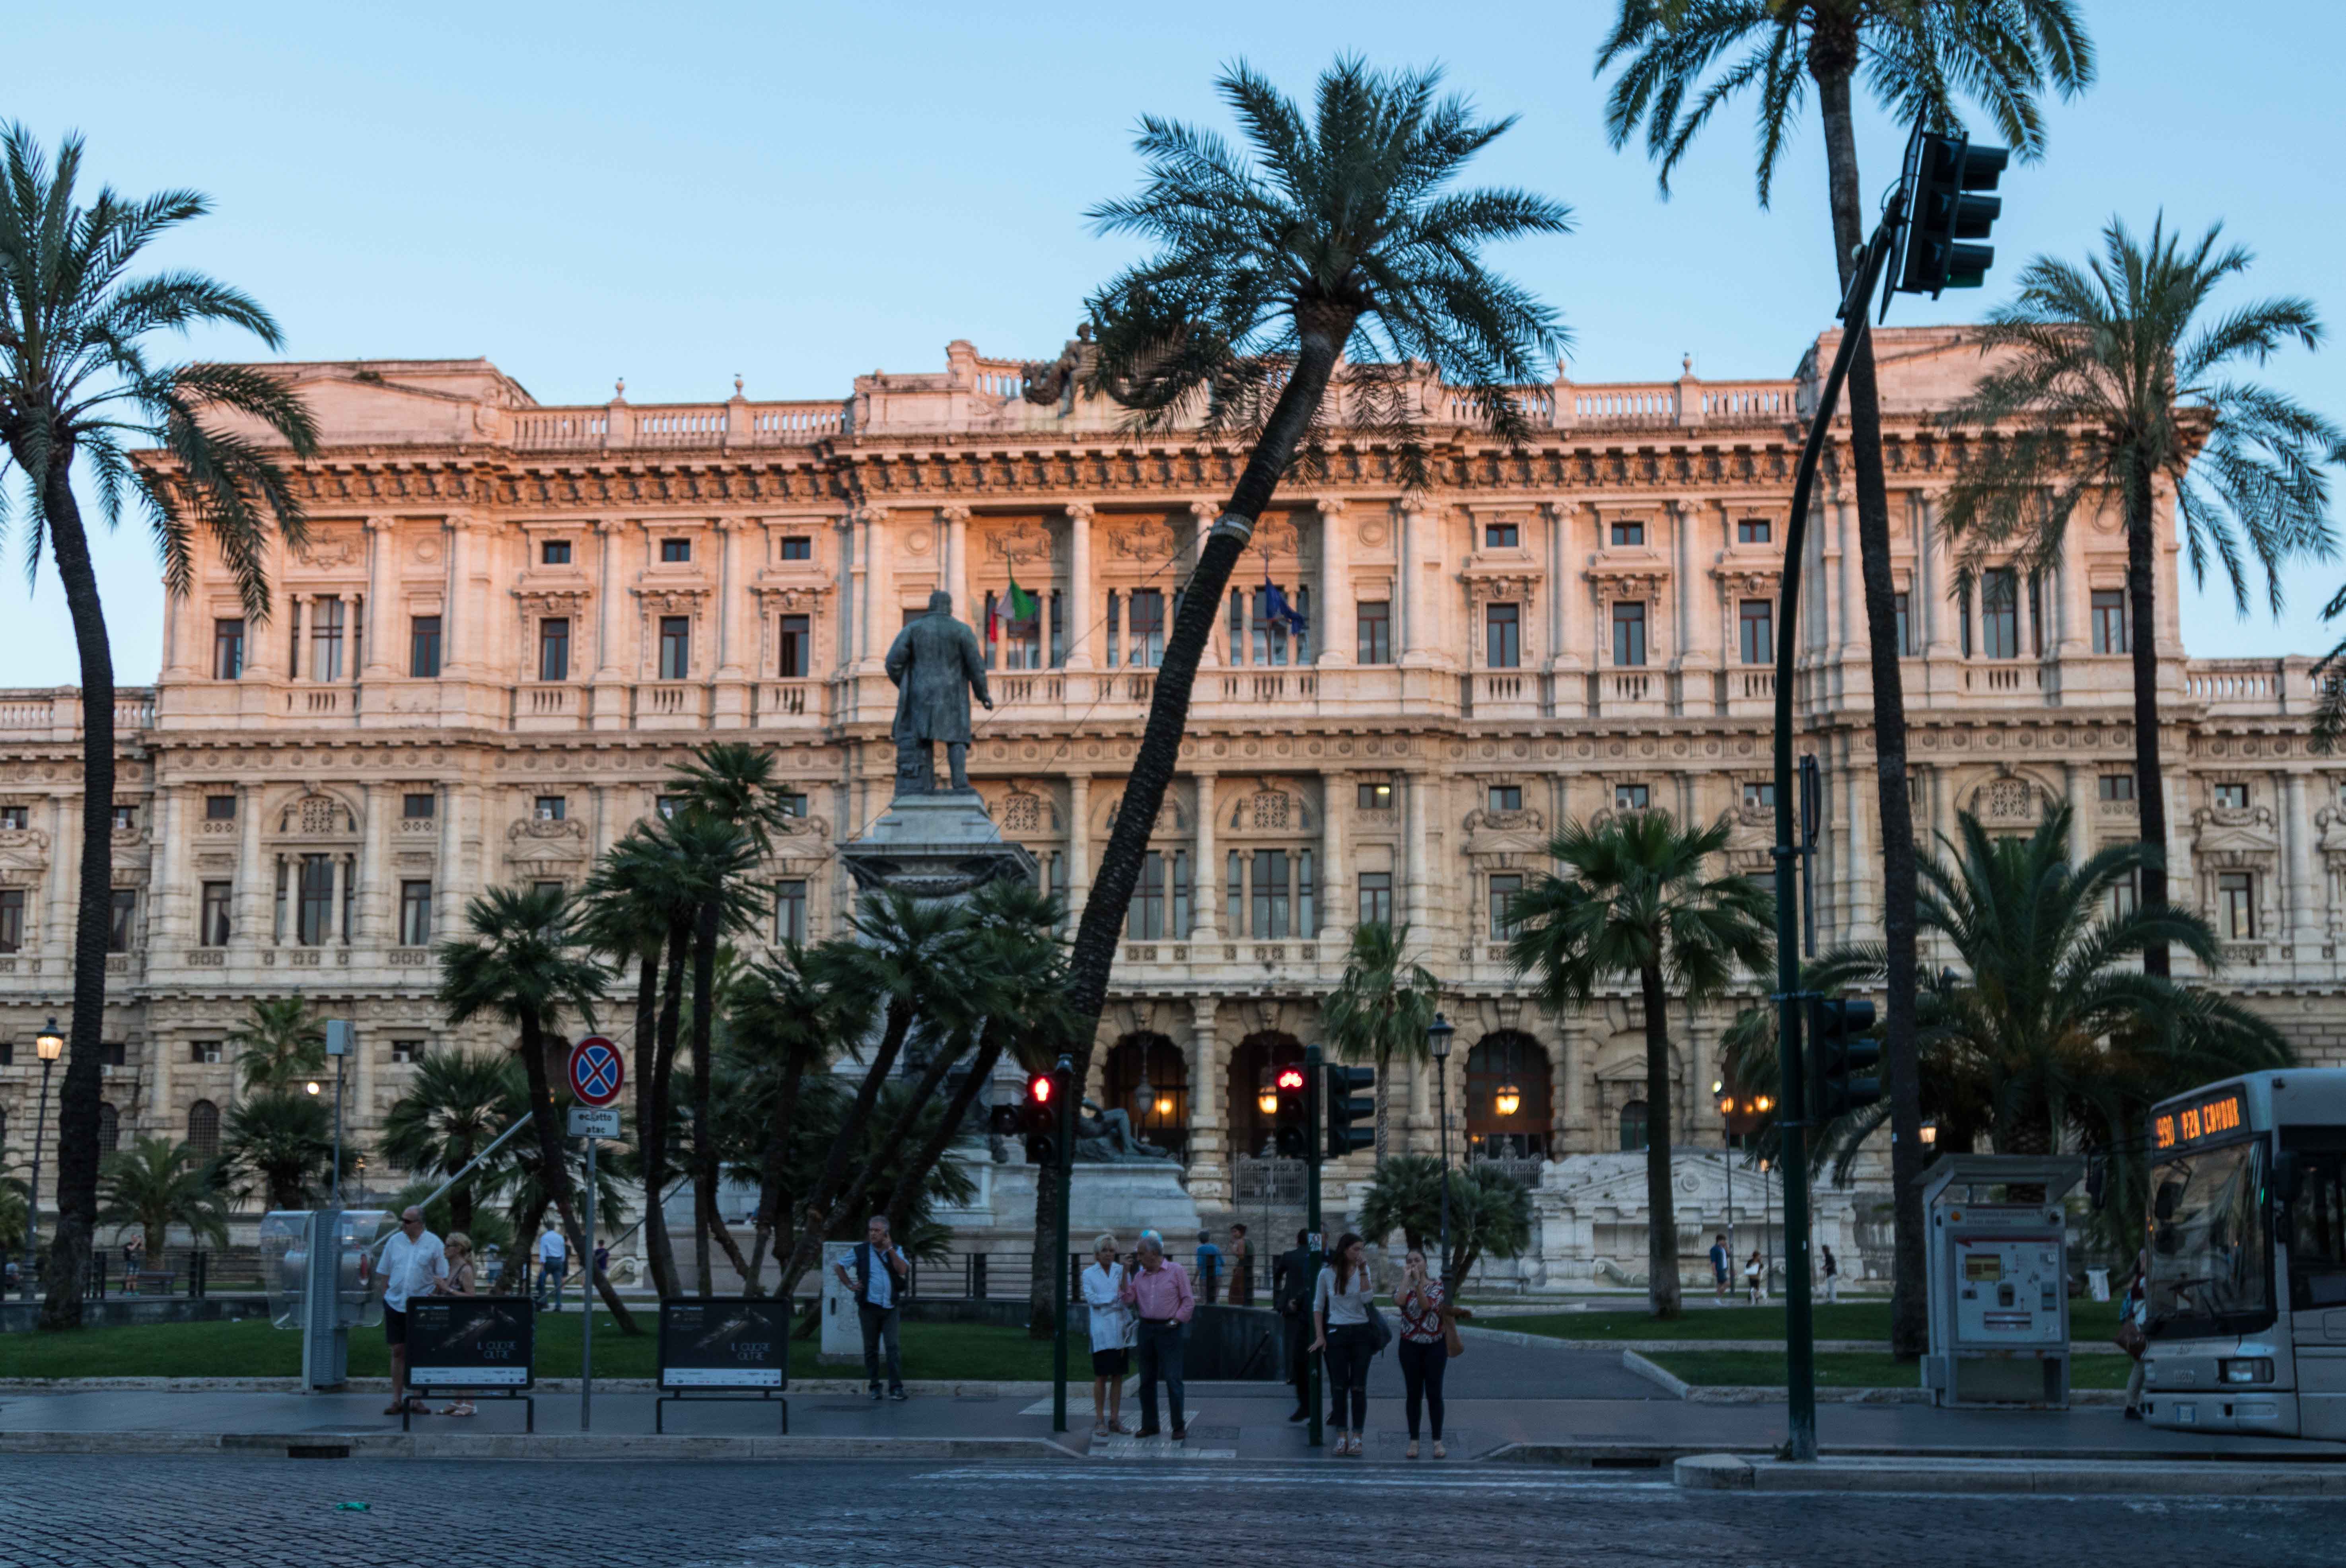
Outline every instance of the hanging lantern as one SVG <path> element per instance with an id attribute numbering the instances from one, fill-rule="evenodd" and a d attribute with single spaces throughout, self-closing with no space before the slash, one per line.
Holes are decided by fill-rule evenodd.
<path id="1" fill-rule="evenodd" d="M 1275 1116 L 1280 1109 L 1280 1096 L 1277 1084 L 1266 1080 L 1260 1087 L 1258 1093 L 1258 1108 L 1264 1116 Z"/>
<path id="2" fill-rule="evenodd" d="M 1521 1109 L 1522 1095 L 1519 1086 L 1513 1083 L 1506 1083 L 1500 1086 L 1495 1095 L 1495 1107 L 1497 1115 L 1503 1117 L 1513 1116 Z"/>

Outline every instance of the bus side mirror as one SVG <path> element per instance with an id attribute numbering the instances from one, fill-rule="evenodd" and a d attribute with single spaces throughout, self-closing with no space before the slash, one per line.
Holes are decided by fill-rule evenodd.
<path id="1" fill-rule="evenodd" d="M 2278 1154 L 2275 1159 L 2270 1183 L 2274 1199 L 2284 1204 L 2293 1203 L 2298 1194 L 2301 1175 L 2299 1156 L 2293 1151 L 2284 1151 Z"/>
<path id="2" fill-rule="evenodd" d="M 2179 1186 L 2175 1182 L 2163 1182 L 2159 1186 L 2155 1196 L 2153 1212 L 2155 1219 L 2163 1223 L 2173 1219 L 2177 1208 Z"/>

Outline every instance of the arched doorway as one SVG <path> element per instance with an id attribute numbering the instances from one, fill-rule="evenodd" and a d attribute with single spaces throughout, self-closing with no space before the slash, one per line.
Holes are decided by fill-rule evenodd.
<path id="1" fill-rule="evenodd" d="M 1273 1156 L 1277 1113 L 1264 1113 L 1259 1101 L 1262 1089 L 1281 1066 L 1303 1064 L 1305 1052 L 1300 1043 L 1282 1033 L 1266 1032 L 1247 1036 L 1232 1053 L 1227 1080 L 1229 1125 L 1232 1130 L 1231 1151 L 1239 1156 L 1260 1157 Z"/>
<path id="2" fill-rule="evenodd" d="M 109 1102 L 102 1102 L 99 1109 L 97 1140 L 101 1153 L 112 1153 L 117 1150 L 119 1136 L 119 1121 L 117 1109 Z"/>
<path id="3" fill-rule="evenodd" d="M 199 1100 L 190 1105 L 188 1115 L 187 1141 L 193 1155 L 199 1159 L 209 1159 L 219 1155 L 220 1143 L 220 1119 L 218 1105 L 208 1100 Z"/>
<path id="4" fill-rule="evenodd" d="M 1534 1037 L 1518 1031 L 1501 1031 L 1484 1037 L 1468 1053 L 1464 1115 L 1469 1159 L 1540 1160 L 1549 1156 L 1552 1128 L 1550 1062 L 1546 1051 Z"/>
<path id="5" fill-rule="evenodd" d="M 1104 1108 L 1122 1108 L 1131 1115 L 1135 1133 L 1146 1142 L 1168 1150 L 1186 1164 L 1189 1148 L 1190 1095 L 1186 1059 L 1171 1041 L 1160 1034 L 1144 1033 L 1127 1035 L 1111 1047 L 1103 1064 Z M 1145 1101 L 1139 1092 L 1145 1084 L 1148 1093 Z"/>

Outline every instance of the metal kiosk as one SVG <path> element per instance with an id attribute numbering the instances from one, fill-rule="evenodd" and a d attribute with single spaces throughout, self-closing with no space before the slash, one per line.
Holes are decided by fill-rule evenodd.
<path id="1" fill-rule="evenodd" d="M 347 1382 L 348 1335 L 350 1329 L 381 1323 L 381 1298 L 373 1289 L 373 1242 L 390 1217 L 382 1210 L 327 1208 L 314 1211 L 273 1211 L 263 1217 L 259 1237 L 265 1288 L 273 1326 L 302 1332 L 302 1390 L 308 1393 L 340 1388 Z"/>
<path id="2" fill-rule="evenodd" d="M 2069 1393 L 2069 1338 L 2067 1218 L 2062 1199 L 2083 1178 L 2084 1160 L 2076 1157 L 1951 1155 L 1939 1157 L 1924 1173 L 1930 1350 L 1922 1364 L 1922 1382 L 1940 1407 L 2067 1408 Z M 2007 1196 L 2015 1188 L 2039 1188 L 2042 1196 L 2014 1202 Z M 1996 1188 L 2007 1195 L 2004 1201 L 1976 1201 Z"/>
<path id="3" fill-rule="evenodd" d="M 780 1400 L 781 1434 L 789 1432 L 788 1366 L 792 1302 L 776 1298 L 715 1298 L 663 1299 L 660 1308 L 658 1394 L 655 1403 L 655 1433 L 664 1433 L 665 1404 L 694 1399 Z"/>

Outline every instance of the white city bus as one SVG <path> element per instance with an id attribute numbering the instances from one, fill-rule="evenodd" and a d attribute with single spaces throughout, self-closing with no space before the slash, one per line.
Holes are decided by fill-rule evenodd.
<path id="1" fill-rule="evenodd" d="M 2156 1106 L 2149 1125 L 2150 1222 L 2145 1389 L 2147 1418 L 2162 1428 L 2346 1439 L 2346 1069 L 2290 1069 L 2223 1081 Z"/>

